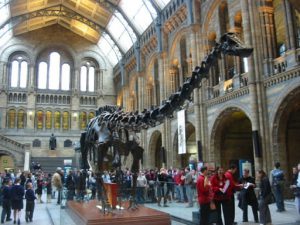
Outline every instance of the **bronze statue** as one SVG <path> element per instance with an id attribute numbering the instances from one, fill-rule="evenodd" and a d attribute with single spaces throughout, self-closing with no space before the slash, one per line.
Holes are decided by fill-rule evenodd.
<path id="1" fill-rule="evenodd" d="M 49 140 L 49 149 L 51 150 L 55 150 L 56 148 L 56 138 L 53 133 L 52 134 Z"/>
<path id="2" fill-rule="evenodd" d="M 192 74 L 178 91 L 170 96 L 168 100 L 163 101 L 163 105 L 143 110 L 143 112 L 125 112 L 116 106 L 108 106 L 100 107 L 98 111 L 98 116 L 92 119 L 88 124 L 86 132 L 82 133 L 80 141 L 82 157 L 82 165 L 84 169 L 88 169 L 91 165 L 97 176 L 97 181 L 102 191 L 99 195 L 102 201 L 102 206 L 105 212 L 107 197 L 102 178 L 104 158 L 107 159 L 107 153 L 109 149 L 113 149 L 112 166 L 120 169 L 121 165 L 121 155 L 127 156 L 130 152 L 133 157 L 132 171 L 133 175 L 133 187 L 131 199 L 131 208 L 136 208 L 135 197 L 135 193 L 137 174 L 139 170 L 139 161 L 142 160 L 143 150 L 139 145 L 138 139 L 136 135 L 141 129 L 145 129 L 156 126 L 164 121 L 165 118 L 172 118 L 175 111 L 181 109 L 186 101 L 191 101 L 191 96 L 195 88 L 199 88 L 203 78 L 207 78 L 210 68 L 217 60 L 221 53 L 241 57 L 249 57 L 252 53 L 253 49 L 245 46 L 236 36 L 234 33 L 227 33 L 222 36 L 219 43 L 217 43 L 205 59 L 201 62 L 201 66 L 196 66 Z M 129 134 L 133 137 L 132 140 L 129 140 Z"/>

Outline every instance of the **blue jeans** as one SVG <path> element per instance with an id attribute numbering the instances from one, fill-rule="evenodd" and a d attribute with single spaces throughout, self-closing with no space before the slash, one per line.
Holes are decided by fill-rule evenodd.
<path id="1" fill-rule="evenodd" d="M 193 206 L 194 189 L 192 189 L 191 185 L 185 185 L 187 198 L 188 198 L 188 204 L 189 206 Z"/>
<path id="2" fill-rule="evenodd" d="M 136 192 L 136 199 L 138 203 L 143 203 L 145 202 L 144 195 L 144 187 L 137 187 Z"/>
<path id="3" fill-rule="evenodd" d="M 284 194 L 284 184 L 280 184 L 273 186 L 273 190 L 276 202 L 276 204 L 278 211 L 283 211 L 285 210 L 284 201 L 283 192 Z"/>
<path id="4" fill-rule="evenodd" d="M 181 185 L 176 185 L 175 188 L 176 197 L 178 201 L 184 202 L 184 201 L 183 186 Z"/>

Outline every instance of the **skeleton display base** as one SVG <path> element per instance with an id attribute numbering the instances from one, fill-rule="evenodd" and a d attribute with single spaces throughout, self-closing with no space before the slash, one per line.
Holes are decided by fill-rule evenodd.
<path id="1" fill-rule="evenodd" d="M 99 213 L 99 208 L 96 206 L 100 203 L 94 199 L 93 201 L 82 203 L 71 201 L 67 202 L 67 211 L 69 214 L 78 225 L 113 225 L 117 224 L 128 225 L 141 225 L 139 224 L 148 225 L 171 225 L 171 219 L 169 214 L 152 209 L 139 205 L 138 210 L 122 210 L 114 209 L 111 213 L 107 214 Z M 127 209 L 129 203 L 125 202 L 124 205 Z"/>

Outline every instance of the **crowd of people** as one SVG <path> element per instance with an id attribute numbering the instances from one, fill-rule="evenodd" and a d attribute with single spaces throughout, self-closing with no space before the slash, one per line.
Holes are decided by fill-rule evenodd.
<path id="1" fill-rule="evenodd" d="M 225 225 L 231 225 L 235 224 L 235 196 L 238 196 L 238 205 L 243 214 L 243 222 L 248 222 L 248 206 L 251 206 L 254 220 L 255 223 L 266 224 L 271 222 L 271 216 L 269 206 L 274 196 L 278 212 L 286 211 L 283 200 L 284 188 L 287 183 L 283 172 L 280 168 L 280 163 L 276 163 L 274 170 L 270 171 L 269 177 L 263 170 L 258 170 L 255 177 L 251 176 L 251 171 L 244 169 L 242 177 L 236 180 L 237 167 L 232 164 L 226 172 L 223 168 L 219 167 L 214 171 L 209 171 L 206 167 L 202 167 L 200 172 L 188 167 L 181 169 L 144 169 L 139 172 L 137 178 L 136 201 L 141 204 L 144 203 L 154 203 L 161 207 L 168 207 L 170 202 L 175 201 L 183 204 L 186 208 L 192 207 L 196 204 L 200 206 L 200 225 L 214 223 L 219 225 L 223 225 L 223 217 Z M 6 172 L 1 174 L 0 179 L 0 202 L 2 205 L 1 224 L 11 220 L 11 208 L 13 211 L 13 222 L 20 224 L 21 212 L 23 208 L 23 199 L 26 198 L 25 220 L 28 222 L 32 221 L 35 203 L 42 203 L 45 198 L 47 203 L 51 203 L 52 199 L 57 196 L 57 204 L 61 204 L 63 196 L 68 201 L 74 200 L 81 201 L 93 199 L 97 199 L 97 187 L 96 176 L 92 171 L 74 170 L 69 170 L 65 176 L 63 169 L 58 167 L 54 174 L 44 174 L 41 169 L 34 172 L 36 173 L 24 172 L 16 174 Z M 117 182 L 121 183 L 120 196 L 125 200 L 129 199 L 131 194 L 133 182 L 133 175 L 129 169 L 125 169 L 122 174 L 122 181 L 117 175 L 116 171 L 105 171 L 102 176 L 104 183 L 113 183 Z M 290 187 L 295 196 L 295 204 L 300 215 L 300 163 L 297 167 L 293 168 L 293 179 Z M 255 182 L 258 182 L 258 189 Z"/>
<path id="2" fill-rule="evenodd" d="M 238 192 L 238 205 L 243 212 L 243 222 L 248 222 L 248 206 L 251 206 L 255 223 L 259 223 L 263 225 L 270 224 L 272 222 L 269 204 L 276 203 L 277 208 L 277 212 L 281 212 L 285 211 L 284 198 L 284 187 L 286 187 L 288 182 L 286 180 L 283 172 L 280 167 L 280 163 L 276 162 L 274 168 L 269 175 L 263 170 L 258 170 L 256 173 L 256 178 L 251 176 L 249 169 L 243 169 L 243 176 L 238 180 L 235 179 L 235 175 L 237 171 L 236 165 L 231 165 L 229 169 L 226 172 L 222 167 L 217 168 L 216 173 L 209 174 L 207 167 L 202 167 L 197 182 L 197 188 L 198 200 L 200 208 L 200 225 L 216 224 L 223 225 L 222 216 L 223 211 L 224 225 L 231 225 L 236 224 L 235 219 L 235 192 Z M 294 194 L 297 211 L 300 216 L 300 163 L 298 166 L 293 168 L 293 178 L 290 187 Z M 257 180 L 258 187 L 255 185 Z"/>

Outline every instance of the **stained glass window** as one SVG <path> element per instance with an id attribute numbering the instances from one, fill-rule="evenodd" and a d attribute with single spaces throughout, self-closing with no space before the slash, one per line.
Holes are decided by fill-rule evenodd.
<path id="1" fill-rule="evenodd" d="M 64 130 L 68 130 L 69 128 L 69 112 L 63 112 L 63 128 Z"/>
<path id="2" fill-rule="evenodd" d="M 88 117 L 89 121 L 93 118 L 95 117 L 95 113 L 94 112 L 90 112 Z"/>
<path id="3" fill-rule="evenodd" d="M 54 115 L 54 128 L 56 129 L 60 129 L 61 125 L 61 113 L 57 111 L 56 111 Z"/>
<path id="4" fill-rule="evenodd" d="M 79 119 L 80 125 L 80 127 L 83 131 L 86 127 L 87 123 L 87 113 L 85 112 L 81 112 L 80 115 L 80 121 Z"/>
<path id="5" fill-rule="evenodd" d="M 16 111 L 14 109 L 10 109 L 12 110 L 9 110 L 8 115 L 8 128 L 15 128 L 15 123 Z"/>
<path id="6" fill-rule="evenodd" d="M 25 114 L 24 110 L 19 110 L 18 113 L 17 126 L 20 130 L 21 129 L 25 127 Z"/>
<path id="7" fill-rule="evenodd" d="M 36 115 L 37 117 L 36 116 L 37 125 L 37 129 L 43 129 L 43 118 L 44 114 L 43 111 L 37 111 Z"/>
<path id="8" fill-rule="evenodd" d="M 52 127 L 52 112 L 51 111 L 47 111 L 46 114 L 46 129 L 51 129 Z"/>

